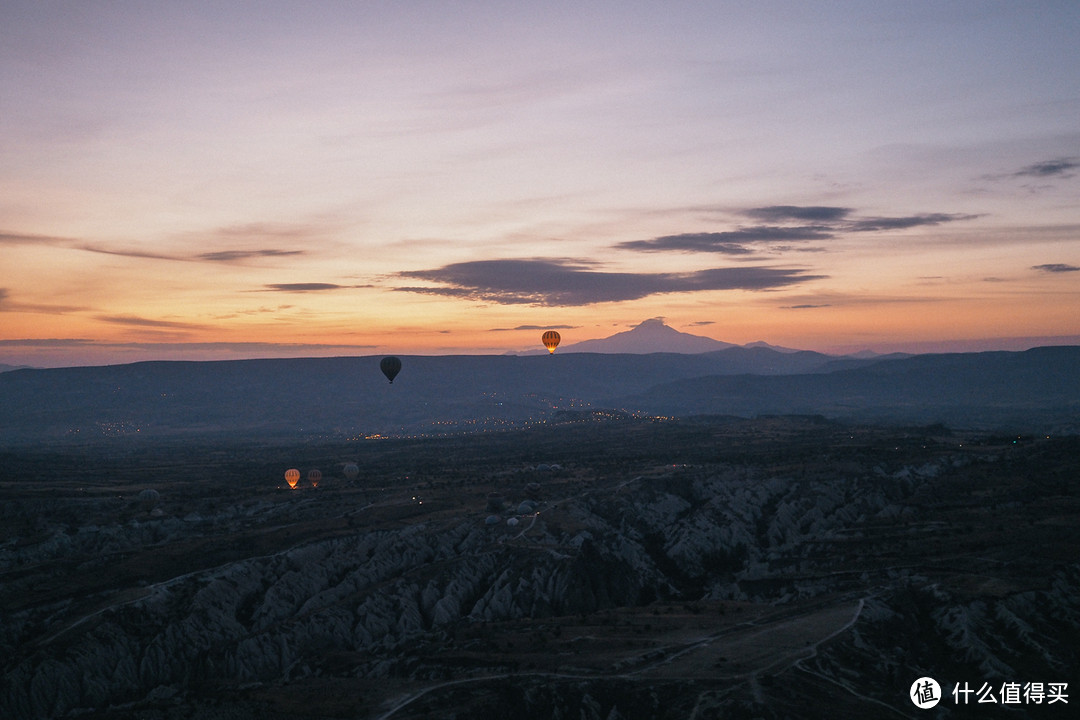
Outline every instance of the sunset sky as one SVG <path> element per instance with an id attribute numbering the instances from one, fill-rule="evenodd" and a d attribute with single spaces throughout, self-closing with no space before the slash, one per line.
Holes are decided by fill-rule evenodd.
<path id="1" fill-rule="evenodd" d="M 496 353 L 537 347 L 543 329 L 559 329 L 565 344 L 614 334 L 655 316 L 679 330 L 734 343 L 758 341 L 825 352 L 1005 349 L 1080 342 L 1080 7 L 1075 0 L 1019 2 L 271 2 L 68 2 L 8 0 L 0 4 L 0 363 L 60 366 L 147 360 L 333 355 Z"/>

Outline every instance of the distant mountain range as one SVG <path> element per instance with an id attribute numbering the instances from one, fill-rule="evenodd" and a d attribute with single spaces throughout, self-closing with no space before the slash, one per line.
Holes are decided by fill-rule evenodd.
<path id="1" fill-rule="evenodd" d="M 0 373 L 30 367 L 24 365 L 18 366 L 0 363 Z"/>
<path id="2" fill-rule="evenodd" d="M 855 357 L 841 358 L 822 365 L 811 374 L 712 376 L 682 379 L 656 385 L 644 393 L 619 398 L 618 404 L 648 408 L 655 413 L 688 415 L 717 412 L 721 408 L 734 415 L 749 416 L 772 413 L 797 414 L 807 413 L 893 423 L 942 423 L 959 427 L 1049 429 L 1074 433 L 1080 431 L 1080 347 L 1043 347 L 1021 352 L 995 352 L 928 355 L 869 361 Z"/>
<path id="3" fill-rule="evenodd" d="M 676 330 L 665 324 L 662 318 L 654 318 L 646 320 L 629 330 L 617 333 L 606 338 L 592 339 L 560 346 L 557 353 L 580 353 L 635 354 L 668 353 L 691 354 L 711 352 L 738 347 L 752 348 L 761 347 L 782 352 L 799 352 L 795 350 L 776 346 L 760 341 L 742 346 Z M 534 349 L 522 354 L 544 354 L 543 349 Z"/>
<path id="4" fill-rule="evenodd" d="M 0 374 L 0 445 L 61 441 L 92 442 L 110 438 L 180 438 L 193 435 L 312 438 L 491 430 L 611 411 L 656 415 L 822 414 L 828 417 L 894 423 L 944 423 L 959 427 L 1077 432 L 1080 421 L 1080 347 L 1046 347 L 1027 351 L 924 355 L 905 358 L 835 357 L 807 351 L 783 352 L 767 348 L 737 346 L 704 353 L 611 354 L 574 352 L 543 356 L 402 356 L 403 370 L 391 386 L 379 371 L 379 357 L 356 357 L 197 362 L 150 362 L 99 367 L 15 370 Z"/>

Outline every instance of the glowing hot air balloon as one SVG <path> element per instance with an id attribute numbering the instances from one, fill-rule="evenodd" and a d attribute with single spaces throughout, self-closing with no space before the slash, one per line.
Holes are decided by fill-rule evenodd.
<path id="1" fill-rule="evenodd" d="M 319 483 L 322 478 L 322 474 L 320 470 L 316 469 L 313 469 L 308 472 L 307 478 L 313 487 L 318 487 Z"/>
<path id="2" fill-rule="evenodd" d="M 291 488 L 295 488 L 300 478 L 300 471 L 294 468 L 286 471 L 285 478 L 290 487 Z"/>
<path id="3" fill-rule="evenodd" d="M 554 353 L 555 349 L 559 344 L 561 340 L 561 336 L 557 331 L 549 330 L 542 334 L 542 341 L 545 347 L 548 349 L 549 353 Z"/>
<path id="4" fill-rule="evenodd" d="M 402 366 L 401 362 L 397 357 L 389 356 L 383 358 L 380 363 L 380 369 L 392 385 L 394 379 L 400 371 Z"/>

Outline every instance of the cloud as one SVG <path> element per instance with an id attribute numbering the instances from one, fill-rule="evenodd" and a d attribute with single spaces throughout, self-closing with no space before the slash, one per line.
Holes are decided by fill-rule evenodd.
<path id="1" fill-rule="evenodd" d="M 565 259 L 523 259 L 519 260 L 496 260 L 455 263 L 431 270 L 401 272 L 400 277 L 439 283 L 442 287 L 397 287 L 397 291 L 428 294 L 501 304 L 524 304 L 544 306 L 581 306 L 599 303 L 632 300 L 659 294 L 721 290 L 765 290 L 792 285 L 824 277 L 805 274 L 805 270 L 762 266 L 718 268 L 686 273 L 617 273 L 597 271 L 580 261 Z"/>
<path id="2" fill-rule="evenodd" d="M 197 259 L 215 262 L 232 262 L 251 258 L 268 257 L 279 257 L 299 255 L 305 251 L 294 250 L 262 249 L 260 250 L 232 250 L 203 253 L 196 256 Z"/>
<path id="3" fill-rule="evenodd" d="M 86 242 L 80 239 L 55 236 L 37 235 L 9 232 L 0 232 L 0 244 L 27 244 L 44 245 L 75 249 L 90 252 L 102 254 L 143 258 L 173 260 L 182 260 L 186 258 L 145 251 L 124 249 L 114 249 Z"/>
<path id="4" fill-rule="evenodd" d="M 236 351 L 269 350 L 316 350 L 363 349 L 380 347 L 374 344 L 285 343 L 260 342 L 167 342 L 163 343 L 151 342 L 116 342 L 104 341 L 88 338 L 22 338 L 18 339 L 0 339 L 0 347 L 21 347 L 76 348 L 81 347 L 166 349 L 179 348 L 185 350 L 231 350 Z"/>
<path id="5" fill-rule="evenodd" d="M 899 217 L 882 217 L 868 218 L 851 221 L 843 229 L 853 232 L 863 232 L 897 230 L 905 229 L 922 226 L 934 226 L 951 222 L 971 220 L 980 217 L 979 215 L 961 214 L 932 213 Z"/>
<path id="6" fill-rule="evenodd" d="M 320 225 L 281 223 L 253 222 L 219 227 L 210 231 L 208 234 L 220 237 L 239 238 L 262 238 L 267 237 L 290 238 L 305 238 L 320 235 L 324 228 Z"/>
<path id="7" fill-rule="evenodd" d="M 19 302 L 14 298 L 8 288 L 0 288 L 0 312 L 17 312 L 47 314 L 61 314 L 84 311 L 89 308 L 83 306 L 76 306 L 41 304 L 35 304 Z"/>
<path id="8" fill-rule="evenodd" d="M 952 301 L 952 297 L 924 293 L 913 295 L 900 295 L 874 294 L 867 292 L 850 292 L 826 290 L 788 295 L 784 299 L 792 303 L 776 307 L 786 310 L 800 310 L 831 307 L 865 307 L 926 305 Z"/>
<path id="9" fill-rule="evenodd" d="M 180 237 L 187 243 L 209 244 L 214 247 L 233 246 L 233 249 L 219 250 L 200 253 L 192 257 L 193 260 L 224 263 L 239 262 L 252 259 L 289 257 L 307 254 L 306 250 L 292 249 L 280 249 L 276 244 L 294 245 L 306 241 L 324 237 L 330 227 L 317 223 L 276 223 L 255 222 L 217 227 L 205 231 L 186 233 Z"/>
<path id="10" fill-rule="evenodd" d="M 303 250 L 284 250 L 272 248 L 249 250 L 224 250 L 188 255 L 160 253 L 133 249 L 118 249 L 92 244 L 83 243 L 72 245 L 78 249 L 101 254 L 136 258 L 188 262 L 206 262 L 225 263 L 236 262 L 254 258 L 270 258 L 295 256 L 305 254 Z"/>
<path id="11" fill-rule="evenodd" d="M 329 283 L 321 283 L 313 282 L 311 283 L 287 283 L 269 284 L 264 286 L 268 291 L 291 292 L 310 292 L 335 290 L 348 288 L 353 286 L 348 286 Z"/>
<path id="12" fill-rule="evenodd" d="M 29 347 L 62 348 L 78 347 L 101 344 L 94 340 L 86 338 L 25 338 L 23 339 L 0 339 L 0 347 Z"/>
<path id="13" fill-rule="evenodd" d="M 715 321 L 697 321 L 690 323 L 690 326 L 706 326 L 716 324 Z"/>
<path id="14" fill-rule="evenodd" d="M 846 233 L 891 231 L 975 219 L 979 215 L 940 213 L 928 213 L 894 217 L 851 217 L 855 209 L 843 207 L 776 205 L 746 209 L 740 214 L 765 221 L 769 224 L 744 226 L 733 230 L 672 234 L 641 240 L 626 241 L 616 244 L 616 248 L 642 252 L 680 251 L 685 252 L 708 252 L 732 255 L 745 255 L 757 252 L 756 245 L 768 245 L 771 251 L 820 252 L 821 248 L 809 248 L 786 244 L 813 241 L 828 241 Z"/>
<path id="15" fill-rule="evenodd" d="M 345 344 L 246 342 L 186 342 L 173 339 L 166 341 L 131 341 L 115 342 L 84 338 L 23 338 L 19 339 L 0 339 L 0 348 L 9 354 L 28 353 L 26 363 L 41 366 L 70 366 L 74 360 L 78 365 L 169 359 L 209 360 L 272 357 L 301 357 L 334 356 L 360 353 L 381 347 L 374 344 Z"/>
<path id="16" fill-rule="evenodd" d="M 296 307 L 292 304 L 280 304 L 274 307 L 264 306 L 235 311 L 215 316 L 215 319 L 231 319 L 243 315 L 250 315 L 275 314 Z"/>
<path id="17" fill-rule="evenodd" d="M 1051 177 L 1055 176 L 1068 177 L 1072 176 L 1071 171 L 1080 167 L 1080 159 L 1072 158 L 1060 158 L 1032 164 L 1014 173 L 1014 177 Z"/>
<path id="18" fill-rule="evenodd" d="M 779 205 L 748 209 L 744 211 L 745 215 L 770 222 L 779 222 L 795 220 L 805 222 L 836 222 L 843 219 L 852 212 L 851 208 L 819 206 L 801 206 Z"/>
<path id="19" fill-rule="evenodd" d="M 52 236 L 36 235 L 13 232 L 0 232 L 0 245 L 32 244 L 51 245 L 63 245 L 71 242 L 69 239 Z"/>
<path id="20" fill-rule="evenodd" d="M 114 249 L 86 243 L 81 243 L 72 246 L 77 249 L 89 252 L 108 255 L 146 259 L 177 261 L 191 260 L 186 257 L 132 249 Z"/>
<path id="21" fill-rule="evenodd" d="M 132 316 L 97 316 L 97 320 L 114 324 L 142 327 L 179 329 L 199 329 L 205 326 L 190 323 L 160 320 L 151 319 Z"/>
<path id="22" fill-rule="evenodd" d="M 531 331 L 536 331 L 574 329 L 578 328 L 581 326 L 569 325 L 520 325 L 513 328 L 495 328 L 489 329 L 489 332 L 518 331 L 528 330 Z"/>
<path id="23" fill-rule="evenodd" d="M 781 227 L 777 226 L 755 226 L 732 231 L 693 233 L 688 233 L 658 237 L 647 240 L 628 241 L 617 244 L 617 248 L 649 252 L 676 250 L 680 251 L 717 252 L 725 254 L 748 254 L 754 252 L 745 244 L 831 239 L 833 235 L 829 228 L 820 226 Z"/>
<path id="24" fill-rule="evenodd" d="M 100 243 L 88 242 L 84 239 L 0 231 L 0 245 L 32 244 L 62 247 L 100 254 L 145 259 L 190 262 L 235 262 L 255 258 L 267 258 L 288 257 L 305 254 L 305 250 L 286 250 L 275 248 L 267 248 L 212 251 L 193 255 L 158 252 L 136 248 L 114 247 Z M 257 233 L 260 237 L 267 236 L 290 239 L 305 236 L 304 231 L 285 228 L 274 228 L 261 225 L 222 228 L 214 234 L 215 244 L 219 245 L 223 242 L 245 237 L 250 233 Z M 193 239 L 185 236 L 187 243 Z"/>
<path id="25" fill-rule="evenodd" d="M 1061 263 L 1051 263 L 1032 266 L 1031 269 L 1049 273 L 1063 273 L 1080 271 L 1080 267 Z"/>

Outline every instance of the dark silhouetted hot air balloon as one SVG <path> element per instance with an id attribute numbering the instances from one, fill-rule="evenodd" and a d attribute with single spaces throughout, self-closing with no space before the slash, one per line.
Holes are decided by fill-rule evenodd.
<path id="1" fill-rule="evenodd" d="M 300 478 L 300 471 L 296 468 L 287 470 L 285 474 L 285 478 L 291 488 L 295 488 Z"/>
<path id="2" fill-rule="evenodd" d="M 382 359 L 380 363 L 380 368 L 382 372 L 387 378 L 391 384 L 401 369 L 402 365 L 400 360 L 397 357 L 389 356 Z"/>
<path id="3" fill-rule="evenodd" d="M 160 500 L 160 494 L 156 489 L 148 488 L 140 492 L 137 497 L 139 501 L 145 508 L 148 511 L 152 510 L 156 507 Z"/>
<path id="4" fill-rule="evenodd" d="M 322 474 L 320 470 L 316 469 L 311 469 L 308 473 L 307 477 L 309 481 L 313 487 L 318 487 L 319 483 L 322 478 Z"/>
<path id="5" fill-rule="evenodd" d="M 549 353 L 554 353 L 555 349 L 559 344 L 561 340 L 561 336 L 557 331 L 549 330 L 542 334 L 542 341 L 545 347 L 548 349 Z"/>
<path id="6" fill-rule="evenodd" d="M 344 474 L 347 479 L 353 480 L 357 478 L 359 474 L 359 468 L 357 464 L 353 463 L 346 463 L 343 469 Z"/>

